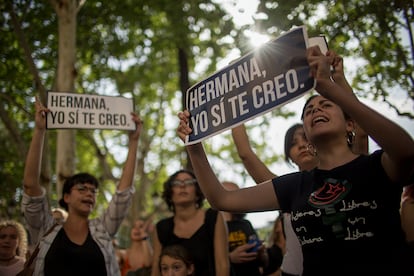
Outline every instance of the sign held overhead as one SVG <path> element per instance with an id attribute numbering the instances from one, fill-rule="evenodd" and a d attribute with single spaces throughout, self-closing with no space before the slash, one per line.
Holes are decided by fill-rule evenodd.
<path id="1" fill-rule="evenodd" d="M 127 98 L 111 96 L 106 96 L 48 91 L 47 96 L 47 106 L 50 111 L 47 115 L 46 122 L 47 129 L 102 129 L 125 130 L 135 130 L 135 125 L 131 118 L 131 114 L 134 110 L 133 100 Z"/>
<path id="2" fill-rule="evenodd" d="M 304 26 L 291 30 L 235 61 L 223 69 L 194 85 L 186 91 L 186 108 L 190 113 L 190 127 L 194 130 L 186 139 L 186 145 L 199 142 L 209 137 L 236 126 L 283 105 L 304 95 L 315 87 L 315 81 L 310 75 L 310 69 L 307 61 L 306 52 L 308 45 L 308 39 L 306 30 Z"/>

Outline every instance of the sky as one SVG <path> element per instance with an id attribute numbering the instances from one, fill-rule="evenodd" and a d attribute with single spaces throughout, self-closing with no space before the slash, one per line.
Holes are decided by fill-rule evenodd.
<path id="1" fill-rule="evenodd" d="M 235 24 L 239 26 L 249 24 L 253 24 L 253 15 L 257 7 L 258 1 L 254 0 L 239 0 L 235 6 L 232 0 L 217 0 L 216 2 L 222 3 L 223 7 L 225 8 L 233 15 Z M 265 139 L 272 141 L 272 150 L 278 154 L 283 154 L 284 136 L 287 129 L 292 125 L 300 122 L 300 111 L 296 116 L 290 119 L 278 118 L 272 118 L 271 127 Z M 360 100 L 375 110 L 383 114 L 404 128 L 414 137 L 414 122 L 408 119 L 399 117 L 396 113 L 388 108 L 385 104 L 364 99 Z M 260 228 L 272 223 L 277 216 L 277 211 L 268 212 L 252 213 L 248 214 L 246 218 L 251 221 L 255 228 Z M 269 165 L 271 171 L 279 175 L 297 171 L 297 169 L 288 165 L 283 162 Z M 236 50 L 231 53 L 219 64 L 218 69 L 225 67 L 231 61 L 240 57 L 240 53 Z M 286 105 L 289 110 L 301 110 L 305 101 L 305 96 L 299 99 Z M 225 174 L 220 177 L 232 180 L 239 184 L 242 180 L 240 177 L 229 171 L 227 175 Z M 378 148 L 376 143 L 370 139 L 369 142 L 369 151 L 372 152 Z M 250 186 L 255 185 L 253 179 L 249 179 L 241 185 L 245 186 Z M 212 137 L 212 143 L 220 143 L 220 137 Z M 349 64 L 354 61 L 344 59 L 344 65 Z M 256 35 L 253 40 L 258 41 L 259 39 Z M 254 134 L 250 139 L 255 139 Z M 349 78 L 353 77 L 348 75 Z"/>

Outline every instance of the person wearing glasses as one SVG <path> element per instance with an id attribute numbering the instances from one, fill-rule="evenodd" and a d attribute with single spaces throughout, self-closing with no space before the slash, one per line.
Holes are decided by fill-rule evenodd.
<path id="1" fill-rule="evenodd" d="M 107 209 L 97 218 L 90 219 L 91 214 L 95 207 L 99 185 L 97 178 L 90 174 L 85 172 L 78 173 L 65 180 L 62 191 L 62 197 L 59 201 L 60 206 L 68 212 L 67 218 L 63 224 L 57 224 L 49 207 L 45 189 L 40 185 L 40 172 L 44 140 L 46 129 L 46 113 L 50 111 L 36 99 L 35 106 L 35 126 L 24 169 L 22 209 L 28 230 L 33 243 L 39 243 L 40 250 L 36 260 L 34 275 L 120 275 L 120 271 L 112 241 L 120 225 L 127 213 L 135 190 L 133 183 L 138 143 L 143 123 L 135 113 L 131 113 L 132 120 L 135 125 L 135 130 L 129 132 L 128 154 L 119 183 Z"/>
<path id="2" fill-rule="evenodd" d="M 173 216 L 160 220 L 156 225 L 156 231 L 153 232 L 153 239 L 154 254 L 152 270 L 152 276 L 160 276 L 159 268 L 161 251 L 166 247 L 175 244 L 179 244 L 188 250 L 194 261 L 194 276 L 209 276 L 214 275 L 218 276 L 229 275 L 230 269 L 228 250 L 228 234 L 224 218 L 221 213 L 210 208 L 203 208 L 204 197 L 193 172 L 186 170 L 179 170 L 170 176 L 164 184 L 164 188 L 162 196 Z"/>

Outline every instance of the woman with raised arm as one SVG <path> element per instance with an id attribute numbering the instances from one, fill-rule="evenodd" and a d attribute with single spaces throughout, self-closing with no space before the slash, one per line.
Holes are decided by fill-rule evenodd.
<path id="1" fill-rule="evenodd" d="M 311 149 L 309 142 L 306 138 L 302 124 L 295 124 L 286 131 L 284 139 L 284 149 L 285 161 L 289 164 L 295 164 L 300 171 L 305 170 L 310 170 L 316 167 L 319 161 L 317 157 Z M 259 184 L 277 176 L 260 160 L 251 147 L 247 133 L 244 125 L 240 125 L 232 129 L 232 136 L 236 146 L 238 154 L 246 169 L 258 185 Z M 291 221 L 291 214 L 287 212 L 283 214 L 283 231 L 286 241 L 285 252 L 281 267 L 281 274 L 285 276 L 290 276 L 301 275 L 303 270 L 303 260 L 301 247 L 298 239 L 292 228 Z M 368 135 L 355 123 L 355 128 L 350 134 L 355 136 L 352 146 L 352 152 L 359 154 L 368 154 Z M 343 58 L 331 52 L 335 57 L 332 65 L 334 70 L 332 77 L 335 82 L 352 93 L 352 89 L 345 77 L 343 66 Z M 269 266 L 273 261 L 269 258 Z"/>
<path id="2" fill-rule="evenodd" d="M 63 186 L 62 195 L 59 203 L 68 213 L 66 221 L 62 224 L 56 225 L 50 233 L 45 236 L 44 235 L 55 223 L 51 210 L 48 204 L 45 190 L 40 184 L 40 172 L 44 139 L 46 128 L 46 113 L 50 111 L 36 99 L 35 128 L 26 161 L 23 180 L 24 188 L 22 207 L 27 227 L 35 244 L 40 240 L 40 250 L 36 260 L 34 275 L 120 275 L 120 271 L 118 266 L 112 241 L 121 223 L 128 211 L 135 189 L 133 184 L 138 143 L 142 127 L 142 121 L 135 113 L 131 113 L 133 122 L 136 126 L 134 131 L 129 132 L 128 154 L 123 170 L 120 181 L 108 207 L 101 216 L 91 220 L 89 217 L 95 206 L 99 182 L 95 177 L 88 173 L 78 173 L 66 179 Z"/>
<path id="3" fill-rule="evenodd" d="M 120 263 L 121 276 L 138 275 L 150 275 L 152 266 L 153 250 L 152 243 L 149 238 L 150 235 L 153 230 L 154 226 L 151 217 L 147 219 L 136 219 L 130 231 L 130 243 L 127 249 L 118 249 L 117 252 L 119 265 Z"/>
<path id="4" fill-rule="evenodd" d="M 365 273 L 374 274 L 392 273 L 396 275 L 410 275 L 412 268 L 409 261 L 413 256 L 405 240 L 400 221 L 399 209 L 402 186 L 406 183 L 414 168 L 414 142 L 411 136 L 402 128 L 362 103 L 354 95 L 332 80 L 330 67 L 334 62 L 334 56 L 329 53 L 323 56 L 318 47 L 310 47 L 307 56 L 312 75 L 316 81 L 316 89 L 320 95 L 309 98 L 304 107 L 302 118 L 306 135 L 318 155 L 319 163 L 315 169 L 280 176 L 256 186 L 230 191 L 225 190 L 211 168 L 201 142 L 186 147 L 202 190 L 213 207 L 221 210 L 233 212 L 248 212 L 280 209 L 292 213 L 292 224 L 302 246 L 304 262 L 303 275 L 350 275 Z M 381 148 L 370 155 L 357 155 L 351 149 L 352 140 L 350 133 L 355 128 L 354 119 Z M 180 123 L 177 130 L 182 141 L 192 130 L 188 125 L 190 115 L 188 111 L 179 113 Z"/>
<path id="5" fill-rule="evenodd" d="M 316 156 L 308 148 L 309 143 L 305 136 L 302 124 L 295 124 L 286 131 L 284 145 L 285 161 L 289 164 L 294 163 L 298 167 L 300 171 L 305 170 L 311 170 L 317 166 L 318 160 Z M 244 124 L 232 129 L 232 135 L 239 155 L 245 167 L 257 184 L 259 184 L 267 180 L 277 177 L 277 175 L 273 174 L 264 163 L 260 160 L 251 147 Z M 292 228 L 290 213 L 286 212 L 281 214 L 284 218 L 281 221 L 285 242 L 284 254 L 280 270 L 281 275 L 289 276 L 290 275 L 301 275 L 303 268 L 302 264 L 303 260 L 302 253 L 299 241 Z M 271 258 L 269 254 L 269 267 L 275 268 Z M 278 257 L 276 261 L 278 262 Z"/>

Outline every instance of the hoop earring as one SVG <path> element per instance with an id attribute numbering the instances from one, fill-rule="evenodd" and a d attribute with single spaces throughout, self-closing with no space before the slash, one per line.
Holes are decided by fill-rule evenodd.
<path id="1" fill-rule="evenodd" d="M 348 132 L 347 133 L 347 143 L 349 147 L 353 147 L 351 146 L 353 145 L 355 141 L 355 137 L 356 135 L 355 131 L 350 131 Z"/>
<path id="2" fill-rule="evenodd" d="M 308 144 L 307 146 L 307 150 L 311 155 L 316 156 L 317 154 L 317 152 L 315 148 L 312 144 Z"/>

